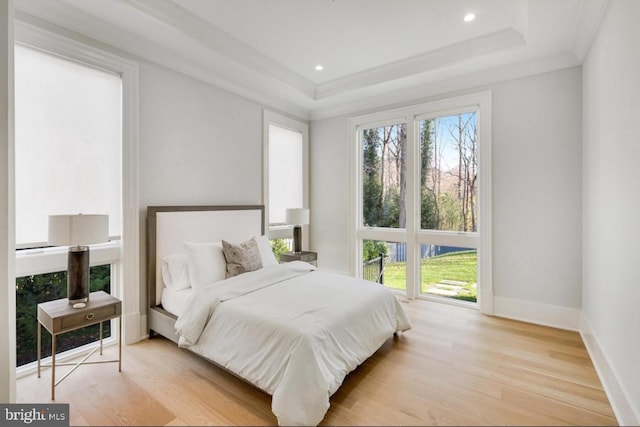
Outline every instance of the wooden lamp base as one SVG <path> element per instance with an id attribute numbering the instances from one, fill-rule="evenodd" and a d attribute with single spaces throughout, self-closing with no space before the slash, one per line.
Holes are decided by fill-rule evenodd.
<path id="1" fill-rule="evenodd" d="M 67 284 L 67 293 L 68 303 L 76 308 L 81 308 L 85 306 L 89 299 L 89 256 L 90 252 L 88 246 L 74 246 L 69 248 L 68 257 Z"/>

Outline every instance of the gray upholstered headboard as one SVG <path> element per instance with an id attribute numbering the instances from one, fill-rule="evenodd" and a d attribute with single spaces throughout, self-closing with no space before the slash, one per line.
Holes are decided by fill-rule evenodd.
<path id="1" fill-rule="evenodd" d="M 264 205 L 238 205 L 236 206 L 151 206 L 147 208 L 147 274 L 149 306 L 153 307 L 159 304 L 163 287 L 161 272 L 161 260 L 168 255 L 178 253 L 183 253 L 183 245 L 184 241 L 197 242 L 211 242 L 223 240 L 235 242 L 243 241 L 255 236 L 263 235 L 265 231 Z"/>

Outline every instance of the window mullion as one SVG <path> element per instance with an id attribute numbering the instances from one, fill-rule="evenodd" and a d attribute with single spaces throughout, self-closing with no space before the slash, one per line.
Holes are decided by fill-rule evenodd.
<path id="1" fill-rule="evenodd" d="M 418 140 L 416 132 L 417 127 L 413 118 L 406 120 L 407 133 L 406 186 L 406 235 L 405 239 L 407 247 L 406 286 L 406 294 L 407 298 L 412 299 L 416 297 L 419 289 L 420 275 L 419 245 L 414 237 L 419 227 L 419 211 L 420 207 L 418 193 L 420 178 L 419 179 L 420 169 L 416 160 L 419 156 L 419 144 L 415 143 Z"/>

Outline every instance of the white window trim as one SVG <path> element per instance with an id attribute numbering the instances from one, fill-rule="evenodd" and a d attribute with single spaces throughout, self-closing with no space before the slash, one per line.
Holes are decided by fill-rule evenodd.
<path id="1" fill-rule="evenodd" d="M 358 277 L 362 277 L 362 239 L 369 239 L 400 242 L 406 242 L 408 253 L 419 253 L 415 248 L 422 243 L 435 244 L 446 240 L 450 245 L 453 241 L 463 247 L 473 247 L 478 249 L 478 308 L 485 314 L 493 314 L 492 270 L 491 253 L 492 248 L 491 197 L 491 92 L 482 92 L 432 102 L 376 112 L 351 118 L 349 124 L 351 163 L 351 186 L 349 231 L 350 239 L 349 258 L 350 272 Z M 416 142 L 415 120 L 468 111 L 477 111 L 479 116 L 479 149 L 478 156 L 479 168 L 478 233 L 461 233 L 432 230 L 420 230 L 419 215 L 408 215 L 406 229 L 365 228 L 361 226 L 362 160 L 358 129 L 368 128 L 400 123 L 407 123 L 407 150 L 413 153 L 413 160 L 407 164 L 407 171 L 414 179 L 408 180 L 406 212 L 418 212 L 419 200 L 419 188 L 412 184 L 416 182 L 419 167 L 416 162 L 419 157 L 419 146 Z M 419 294 L 417 259 L 407 259 L 407 287 L 406 296 L 411 299 L 416 298 Z"/>
<path id="2" fill-rule="evenodd" d="M 290 118 L 264 109 L 263 114 L 263 192 L 262 199 L 265 206 L 265 223 L 267 228 L 266 233 L 270 239 L 283 238 L 288 238 L 292 236 L 292 231 L 293 227 L 288 225 L 278 225 L 270 226 L 269 212 L 269 127 L 271 124 L 302 133 L 303 155 L 303 208 L 309 208 L 309 130 L 308 124 Z M 302 240 L 305 247 L 309 244 L 309 236 L 307 227 L 303 227 L 303 236 Z"/>
<path id="3" fill-rule="evenodd" d="M 65 247 L 51 247 L 53 248 L 32 249 L 18 250 L 16 253 L 16 277 L 44 274 L 61 271 L 66 271 L 68 259 L 68 249 Z M 120 244 L 117 240 L 108 243 L 90 246 L 90 265 L 93 266 L 118 263 L 121 258 L 121 253 Z"/>
<path id="4" fill-rule="evenodd" d="M 108 52 L 29 24 L 23 21 L 15 20 L 15 43 L 49 53 L 90 66 L 119 74 L 122 79 L 122 133 L 122 186 L 122 238 L 119 245 L 115 243 L 92 247 L 92 265 L 102 260 L 107 261 L 114 266 L 112 273 L 112 293 L 123 301 L 123 337 L 126 344 L 137 342 L 141 339 L 142 324 L 140 311 L 139 232 L 138 208 L 139 204 L 139 188 L 138 159 L 139 155 L 138 128 L 138 81 L 139 69 L 138 64 Z M 63 256 L 56 248 L 50 248 L 38 253 L 18 253 L 16 257 L 16 273 L 36 274 L 41 271 L 40 263 L 58 266 Z M 66 269 L 66 262 L 63 267 L 57 271 Z M 119 254 L 115 260 L 116 249 Z"/>

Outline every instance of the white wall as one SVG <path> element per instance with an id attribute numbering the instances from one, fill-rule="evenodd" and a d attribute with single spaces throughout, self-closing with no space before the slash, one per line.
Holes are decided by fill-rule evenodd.
<path id="1" fill-rule="evenodd" d="M 350 198 L 350 151 L 348 145 L 348 117 L 342 116 L 310 122 L 310 144 L 309 148 L 310 176 L 310 208 L 311 214 L 310 239 L 310 248 L 318 253 L 318 266 L 344 273 L 349 273 L 349 220 Z"/>
<path id="2" fill-rule="evenodd" d="M 583 168 L 584 172 L 583 207 L 584 232 L 583 261 L 583 307 L 584 335 L 620 422 L 629 425 L 640 424 L 640 290 L 640 259 L 638 247 L 640 232 L 640 200 L 637 195 L 640 176 L 640 59 L 638 47 L 640 36 L 640 1 L 612 1 L 608 9 L 583 67 L 584 137 Z"/>
<path id="3" fill-rule="evenodd" d="M 152 204 L 226 204 L 261 203 L 262 193 L 262 106 L 208 84 L 157 65 L 143 62 L 140 67 L 140 202 L 142 207 Z"/>
<path id="4" fill-rule="evenodd" d="M 493 189 L 493 286 L 496 314 L 577 330 L 579 326 L 579 310 L 581 306 L 581 69 L 578 67 L 503 83 L 492 87 L 493 122 L 492 157 Z M 521 301 L 527 301 L 527 314 Z"/>
<path id="5" fill-rule="evenodd" d="M 581 300 L 581 68 L 569 69 L 502 83 L 478 89 L 492 91 L 493 211 L 493 281 L 494 297 L 501 298 L 497 314 L 509 315 L 511 309 L 522 307 L 539 309 L 528 320 L 577 329 Z M 311 208 L 314 214 L 311 239 L 313 248 L 319 252 L 319 266 L 345 272 L 349 271 L 349 243 L 348 224 L 350 188 L 348 133 L 348 117 L 342 116 L 311 122 Z M 429 101 L 422 99 L 410 103 L 415 104 Z"/>
<path id="6" fill-rule="evenodd" d="M 244 204 L 262 204 L 262 106 L 246 99 L 216 87 L 152 63 L 140 62 L 140 147 L 139 160 L 140 188 L 141 312 L 146 314 L 146 207 L 151 205 Z"/>

